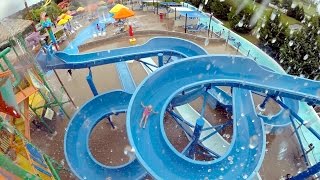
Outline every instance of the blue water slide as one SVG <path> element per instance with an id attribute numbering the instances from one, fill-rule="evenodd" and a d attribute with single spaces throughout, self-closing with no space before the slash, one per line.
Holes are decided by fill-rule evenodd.
<path id="1" fill-rule="evenodd" d="M 136 151 L 136 155 L 141 164 L 146 168 L 149 173 L 157 179 L 197 179 L 202 178 L 217 179 L 221 177 L 225 179 L 239 179 L 243 177 L 250 178 L 259 170 L 265 151 L 265 135 L 261 119 L 256 115 L 250 91 L 238 89 L 240 88 L 263 92 L 267 90 L 269 94 L 292 98 L 297 100 L 320 103 L 319 90 L 320 82 L 305 79 L 288 75 L 279 74 L 272 72 L 260 67 L 252 60 L 245 57 L 233 56 L 210 55 L 187 58 L 183 61 L 175 62 L 161 68 L 144 80 L 135 92 L 130 102 L 127 114 L 127 131 L 130 142 Z M 173 97 L 184 89 L 194 86 L 209 83 L 218 86 L 233 86 L 234 137 L 229 150 L 224 156 L 214 161 L 208 162 L 196 162 L 185 157 L 178 152 L 170 143 L 165 133 L 163 121 L 165 110 Z M 150 116 L 146 129 L 141 129 L 138 122 L 141 116 L 143 110 L 140 105 L 141 101 L 147 104 L 153 105 L 154 109 L 161 113 Z M 271 77 L 266 81 L 261 81 L 261 77 Z M 308 83 L 308 88 L 300 85 L 305 83 Z M 254 145 L 249 141 L 255 141 Z M 222 167 L 224 171 L 220 171 Z"/>
<path id="2" fill-rule="evenodd" d="M 96 30 L 96 24 L 100 21 L 96 20 L 87 27 L 83 29 L 83 30 L 79 32 L 75 38 L 76 39 L 73 39 L 63 51 L 64 52 L 70 54 L 78 54 L 79 52 L 78 46 L 82 44 L 86 41 L 92 38 L 93 32 L 97 31 Z"/>
<path id="3" fill-rule="evenodd" d="M 57 52 L 48 55 L 44 58 L 43 52 L 40 52 L 37 59 L 42 69 L 46 71 L 52 69 L 76 69 L 102 65 L 131 60 L 155 56 L 159 53 L 163 53 L 164 55 L 182 57 L 190 57 L 200 55 L 206 55 L 207 53 L 203 48 L 194 43 L 190 41 L 178 38 L 170 37 L 157 37 L 151 39 L 143 45 L 140 45 L 122 48 L 97 52 L 90 53 L 76 54 L 71 55 L 64 52 Z"/>
<path id="4" fill-rule="evenodd" d="M 75 55 L 71 55 L 64 52 L 60 52 L 47 56 L 40 52 L 37 59 L 39 63 L 44 70 L 55 69 L 60 69 L 58 68 L 66 69 L 83 68 L 105 64 L 119 62 L 153 56 L 156 56 L 160 52 L 165 54 L 163 55 L 182 57 L 189 57 L 208 54 L 205 50 L 198 45 L 190 41 L 178 38 L 170 37 L 159 37 L 151 39 L 143 45 L 134 46 L 99 52 L 88 53 Z M 267 124 L 274 126 L 281 126 L 290 124 L 289 116 L 284 116 L 285 112 L 286 111 L 282 110 L 274 116 L 261 116 Z M 208 91 L 211 96 L 216 95 L 217 100 L 222 102 L 219 104 L 226 104 L 230 99 L 227 94 L 215 86 L 214 89 Z M 298 102 L 284 98 L 283 100 L 288 106 L 294 110 L 298 110 Z M 122 83 L 123 87 L 129 92 L 133 92 L 134 83 Z M 130 76 L 124 76 L 125 79 L 120 79 L 124 82 L 133 82 L 131 77 L 131 81 L 127 81 Z M 214 102 L 209 97 L 209 103 L 213 104 Z M 122 63 L 121 71 L 125 72 L 124 68 Z M 269 77 L 260 77 L 267 81 Z M 230 110 L 230 106 L 225 106 Z M 215 94 L 216 91 L 220 92 Z M 217 96 L 220 93 L 220 97 Z"/>
<path id="5" fill-rule="evenodd" d="M 130 72 L 129 68 L 126 62 L 118 62 L 117 64 L 116 62 L 116 67 L 119 77 L 120 80 L 123 88 L 125 92 L 131 93 L 132 94 L 135 90 L 136 86 L 132 76 Z"/>
<path id="6" fill-rule="evenodd" d="M 139 162 L 135 159 L 128 163 L 120 166 L 107 166 L 102 164 L 95 159 L 91 153 L 89 147 L 89 137 L 94 127 L 106 116 L 116 113 L 125 112 L 127 109 L 131 94 L 121 91 L 114 91 L 96 96 L 85 104 L 75 113 L 68 126 L 65 134 L 64 145 L 64 151 L 66 159 L 73 173 L 80 179 L 138 179 L 145 176 L 146 172 Z"/>
<path id="7" fill-rule="evenodd" d="M 224 107 L 227 111 L 231 112 L 232 110 L 232 96 L 227 93 L 221 89 L 217 87 L 213 86 L 212 88 L 207 91 L 207 93 L 211 96 L 208 96 L 208 101 L 210 105 L 214 107 L 217 105 L 216 100 L 220 106 Z M 291 124 L 290 115 L 286 109 L 280 108 L 279 113 L 278 111 L 276 114 L 270 115 L 257 114 L 260 117 L 264 120 L 265 124 L 269 125 L 272 127 L 281 127 L 286 126 Z M 298 112 L 299 107 L 298 102 L 292 99 L 288 98 L 282 98 L 282 100 L 292 111 L 297 112 Z M 262 94 L 264 93 L 257 93 L 255 94 L 260 94 L 262 96 L 266 96 Z"/>
<path id="8" fill-rule="evenodd" d="M 160 52 L 164 54 L 164 55 L 181 57 L 190 57 L 200 55 L 207 55 L 208 53 L 200 46 L 190 41 L 178 38 L 170 37 L 157 37 L 151 39 L 143 45 L 140 45 L 122 48 L 97 52 L 71 55 L 64 52 L 58 52 L 47 56 L 40 52 L 38 55 L 37 59 L 43 70 L 56 69 L 70 69 L 83 68 L 125 61 L 147 57 L 156 56 Z M 283 116 L 284 110 L 279 113 L 272 116 L 262 116 L 267 124 L 274 126 L 281 126 L 290 124 L 289 116 Z M 298 102 L 284 98 L 284 102 L 290 107 L 296 111 L 298 108 Z M 217 100 L 222 102 L 223 105 L 225 99 L 230 99 L 226 93 L 216 87 L 215 86 L 216 91 L 220 91 L 221 96 Z M 129 92 L 133 92 L 134 83 L 122 83 L 123 87 Z M 127 81 L 130 76 L 124 76 L 123 82 Z M 262 77 L 265 82 L 269 77 Z M 125 70 L 122 64 L 121 71 Z M 214 93 L 208 93 L 213 96 Z M 208 91 L 213 92 L 213 90 Z"/>

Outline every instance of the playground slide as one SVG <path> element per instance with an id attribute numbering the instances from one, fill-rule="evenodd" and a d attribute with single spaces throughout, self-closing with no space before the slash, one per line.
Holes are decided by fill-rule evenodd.
<path id="1" fill-rule="evenodd" d="M 135 92 L 130 102 L 127 114 L 127 131 L 130 142 L 136 151 L 136 155 L 138 159 L 151 175 L 158 179 L 189 179 L 200 178 L 219 179 L 222 175 L 223 179 L 250 178 L 259 170 L 265 151 L 265 135 L 262 121 L 255 113 L 255 108 L 252 101 L 251 92 L 237 88 L 243 88 L 263 92 L 267 89 L 271 95 L 275 95 L 279 93 L 283 97 L 287 97 L 308 102 L 320 102 L 319 91 L 320 82 L 313 81 L 287 75 L 278 74 L 264 69 L 248 58 L 236 56 L 211 56 L 199 56 L 172 63 L 159 69 L 144 80 Z M 233 96 L 234 130 L 234 138 L 226 155 L 216 161 L 208 162 L 195 162 L 181 155 L 175 150 L 166 137 L 162 121 L 166 107 L 175 94 L 183 89 L 205 83 L 212 83 L 217 86 L 228 85 L 234 85 Z M 148 125 L 145 129 L 141 129 L 138 122 L 143 110 L 140 104 L 141 101 L 153 105 L 154 109 L 161 112 L 149 117 Z M 261 77 L 271 77 L 266 81 L 261 81 Z M 307 83 L 307 87 L 300 85 Z"/>
<path id="2" fill-rule="evenodd" d="M 146 172 L 136 159 L 124 165 L 118 166 L 107 166 L 100 163 L 94 158 L 89 149 L 89 138 L 92 131 L 96 124 L 100 122 L 105 117 L 112 114 L 126 112 L 131 95 L 122 91 L 113 91 L 95 97 L 82 106 L 74 116 L 66 131 L 64 144 L 65 154 L 68 163 L 73 173 L 80 179 L 137 179 L 143 177 Z"/>

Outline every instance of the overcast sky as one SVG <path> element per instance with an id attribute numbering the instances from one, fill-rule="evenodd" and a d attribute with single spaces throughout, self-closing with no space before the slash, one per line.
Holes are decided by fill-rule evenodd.
<path id="1" fill-rule="evenodd" d="M 0 19 L 1 19 L 14 13 L 18 11 L 23 9 L 24 7 L 24 0 L 0 0 Z M 42 0 L 27 0 L 28 5 L 31 5 L 41 1 Z"/>

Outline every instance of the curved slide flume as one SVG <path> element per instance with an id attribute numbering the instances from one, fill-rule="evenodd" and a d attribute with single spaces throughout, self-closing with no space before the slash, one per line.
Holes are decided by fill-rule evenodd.
<path id="1" fill-rule="evenodd" d="M 130 179 L 138 179 L 142 177 L 146 174 L 145 170 L 136 159 L 121 166 L 106 166 L 100 163 L 94 158 L 89 149 L 89 138 L 92 131 L 96 124 L 100 122 L 105 117 L 112 114 L 127 111 L 128 104 L 132 95 L 121 91 L 114 91 L 96 96 L 81 107 L 74 115 L 66 131 L 64 144 L 64 148 L 66 159 L 73 173 L 80 179 Z"/>
<path id="2" fill-rule="evenodd" d="M 144 44 L 140 45 L 116 49 L 97 52 L 77 54 L 70 55 L 70 54 L 63 52 L 57 52 L 48 56 L 41 52 L 37 55 L 37 59 L 42 69 L 46 71 L 52 69 L 72 69 L 85 68 L 89 67 L 96 66 L 135 59 L 145 58 L 146 57 L 157 56 L 158 53 L 163 53 L 164 55 L 173 56 L 183 57 L 183 58 L 196 56 L 201 55 L 208 55 L 207 51 L 198 45 L 190 41 L 179 38 L 171 37 L 157 37 L 151 39 Z M 271 116 L 266 116 L 260 115 L 264 119 L 267 124 L 274 126 L 281 126 L 290 124 L 290 120 L 288 116 L 285 116 L 286 114 L 284 110 L 281 110 L 281 112 L 275 115 Z M 286 98 L 282 98 L 287 105 L 294 110 L 298 110 L 298 102 Z M 264 78 L 263 81 L 268 80 L 269 76 L 261 76 L 261 78 Z"/>
<path id="3" fill-rule="evenodd" d="M 84 68 L 106 64 L 143 58 L 148 57 L 157 56 L 159 52 L 169 56 L 190 57 L 200 55 L 204 55 L 208 54 L 204 49 L 193 42 L 178 38 L 170 37 L 157 37 L 151 39 L 144 44 L 140 45 L 122 48 L 97 52 L 87 53 L 72 55 L 62 52 L 56 52 L 53 54 L 49 55 L 45 58 L 41 58 L 41 54 L 45 52 L 40 52 L 37 59 L 39 63 L 44 70 L 57 69 L 75 69 Z"/>
<path id="4" fill-rule="evenodd" d="M 183 61 L 175 62 L 159 69 L 154 73 L 143 81 L 134 94 L 130 102 L 127 117 L 127 131 L 131 145 L 135 148 L 137 157 L 140 162 L 147 170 L 153 176 L 158 179 L 195 179 L 208 177 L 210 179 L 217 179 L 221 177 L 225 179 L 246 178 L 252 177 L 259 169 L 265 152 L 265 136 L 262 121 L 255 113 L 255 108 L 253 104 L 250 91 L 238 89 L 241 88 L 263 92 L 267 89 L 269 94 L 278 95 L 304 101 L 320 103 L 319 90 L 320 82 L 275 73 L 264 69 L 259 66 L 252 60 L 244 57 L 236 56 L 200 56 L 192 58 L 188 58 Z M 166 136 L 164 130 L 163 119 L 166 108 L 173 97 L 184 89 L 199 85 L 209 83 L 219 86 L 228 85 L 234 86 L 233 101 L 234 125 L 234 138 L 231 143 L 229 151 L 222 157 L 217 160 L 209 162 L 196 162 L 183 156 L 173 148 Z M 138 122 L 142 113 L 141 102 L 148 104 L 152 104 L 155 110 L 162 112 L 149 117 L 148 124 L 146 129 L 141 129 Z M 271 77 L 266 81 L 261 81 L 261 77 Z M 307 83 L 308 87 L 300 86 Z"/>

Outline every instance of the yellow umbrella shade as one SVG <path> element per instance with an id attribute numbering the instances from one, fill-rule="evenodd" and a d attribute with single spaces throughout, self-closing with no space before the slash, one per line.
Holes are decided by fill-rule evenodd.
<path id="1" fill-rule="evenodd" d="M 116 14 L 115 14 L 113 18 L 116 19 L 123 19 L 134 16 L 135 14 L 132 10 L 125 8 L 120 9 Z"/>
<path id="2" fill-rule="evenodd" d="M 85 10 L 85 8 L 84 7 L 80 7 L 75 11 L 80 12 L 81 12 Z"/>
<path id="3" fill-rule="evenodd" d="M 122 9 L 124 8 L 128 9 L 128 8 L 121 4 L 118 4 L 114 6 L 109 12 L 114 14 L 118 12 Z"/>
<path id="4" fill-rule="evenodd" d="M 67 15 L 64 13 L 63 13 L 59 16 L 58 15 L 58 19 L 65 19 L 63 18 Z"/>
<path id="5" fill-rule="evenodd" d="M 63 25 L 67 23 L 69 21 L 65 19 L 63 19 L 59 20 L 60 21 L 56 24 L 60 25 Z"/>
<path id="6" fill-rule="evenodd" d="M 62 19 L 68 20 L 72 19 L 72 16 L 70 15 L 64 15 L 66 16 Z"/>

